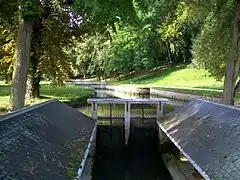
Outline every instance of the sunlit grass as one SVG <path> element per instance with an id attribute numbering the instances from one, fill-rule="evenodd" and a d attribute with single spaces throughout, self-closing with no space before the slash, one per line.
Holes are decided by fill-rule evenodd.
<path id="1" fill-rule="evenodd" d="M 64 102 L 67 102 L 85 97 L 87 97 L 86 98 L 91 96 L 93 92 L 91 89 L 81 88 L 79 86 L 75 85 L 67 85 L 59 87 L 54 87 L 50 85 L 50 82 L 46 81 L 42 81 L 41 84 L 40 93 L 41 97 L 39 98 L 28 100 L 27 98 L 26 103 L 26 105 L 30 105 L 39 103 L 47 101 L 53 99 L 57 99 Z M 0 81 L 0 111 L 6 111 L 9 105 L 10 91 L 10 85 L 6 84 L 2 81 Z"/>
<path id="2" fill-rule="evenodd" d="M 129 78 L 118 81 L 113 81 L 112 84 L 125 86 L 142 87 L 152 87 L 162 90 L 191 94 L 199 95 L 203 96 L 220 97 L 222 96 L 223 81 L 221 79 L 220 81 L 210 75 L 206 70 L 189 67 L 185 65 L 180 65 L 173 67 L 165 68 L 153 73 L 152 72 L 142 75 Z"/>
<path id="3" fill-rule="evenodd" d="M 121 81 L 115 82 L 115 84 L 128 85 L 130 84 L 134 85 L 138 85 L 152 87 L 167 86 L 186 87 L 203 88 L 218 89 L 222 89 L 223 85 L 223 81 L 218 81 L 207 72 L 207 71 L 199 69 L 193 68 L 188 67 L 184 65 L 180 65 L 182 66 L 177 66 L 168 68 L 159 72 L 157 72 L 146 74 L 128 79 L 126 79 Z"/>

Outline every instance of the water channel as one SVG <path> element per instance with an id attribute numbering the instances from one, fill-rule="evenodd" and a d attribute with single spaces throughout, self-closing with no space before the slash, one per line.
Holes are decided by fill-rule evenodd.
<path id="1" fill-rule="evenodd" d="M 125 148 L 124 139 L 124 128 L 123 121 L 115 121 L 111 127 L 108 120 L 99 121 L 99 124 L 97 134 L 97 144 L 96 148 L 95 161 L 92 172 L 92 180 L 170 180 L 171 178 L 161 158 L 161 154 L 159 152 L 157 129 L 157 127 L 142 128 L 136 127 L 131 127 L 131 132 L 128 146 Z M 145 115 L 156 115 L 156 107 L 153 105 L 147 105 L 141 106 L 137 106 L 132 107 L 131 114 L 141 116 L 143 112 Z M 109 105 L 100 105 L 98 111 L 98 115 L 103 116 L 109 116 Z M 124 115 L 124 107 L 120 105 L 115 105 L 112 109 L 112 115 Z M 109 91 L 98 90 L 95 96 L 102 98 L 114 96 L 113 92 Z M 79 108 L 79 111 L 89 115 L 91 114 L 91 107 L 85 107 Z M 174 109 L 175 106 L 167 104 L 164 109 L 164 114 Z M 175 101 L 173 105 L 177 105 Z"/>

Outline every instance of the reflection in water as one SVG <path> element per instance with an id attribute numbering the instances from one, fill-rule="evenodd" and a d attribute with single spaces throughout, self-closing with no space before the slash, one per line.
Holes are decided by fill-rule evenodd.
<path id="1" fill-rule="evenodd" d="M 97 137 L 97 145 L 95 157 L 95 161 L 92 174 L 92 180 L 167 180 L 171 178 L 158 152 L 158 147 L 157 130 L 153 128 L 146 129 L 140 128 L 136 128 L 132 129 L 132 133 L 130 137 L 128 146 L 126 148 L 124 145 L 124 134 L 123 129 L 119 126 L 114 126 L 110 128 L 109 126 L 98 126 Z"/>
<path id="2" fill-rule="evenodd" d="M 167 180 L 171 179 L 158 151 L 158 141 L 157 128 L 155 127 L 142 128 L 131 126 L 130 137 L 129 142 L 127 147 L 125 147 L 124 134 L 124 128 L 123 121 L 119 121 L 113 125 L 115 126 L 110 126 L 103 123 L 99 123 L 97 134 L 97 142 L 95 158 L 92 174 L 92 180 Z M 131 108 L 131 116 L 153 115 L 156 115 L 156 105 L 133 105 Z M 98 116 L 110 116 L 109 105 L 98 105 Z M 112 115 L 115 116 L 124 115 L 124 105 L 114 105 L 112 109 Z M 87 115 L 91 115 L 91 106 L 86 107 L 78 109 Z M 105 97 L 109 97 L 106 91 L 98 91 L 97 95 L 103 98 Z M 165 114 L 174 108 L 172 107 L 165 106 Z"/>

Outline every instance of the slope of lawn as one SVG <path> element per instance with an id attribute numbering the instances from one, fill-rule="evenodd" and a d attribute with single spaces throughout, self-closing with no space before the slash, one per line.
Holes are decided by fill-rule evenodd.
<path id="1" fill-rule="evenodd" d="M 51 99 L 57 99 L 63 102 L 72 102 L 76 104 L 79 103 L 79 104 L 82 102 L 76 102 L 79 101 L 83 101 L 92 96 L 93 92 L 91 89 L 81 88 L 79 86 L 73 85 L 67 85 L 60 87 L 54 87 L 49 84 L 49 82 L 45 81 L 41 82 L 41 87 L 40 91 L 41 97 L 37 99 L 27 100 L 26 105 L 30 105 L 47 101 Z M 0 111 L 4 111 L 7 110 L 9 103 L 10 85 L 6 84 L 2 81 L 0 81 Z"/>
<path id="2" fill-rule="evenodd" d="M 211 77 L 209 73 L 207 71 L 199 69 L 189 67 L 185 65 L 180 65 L 182 66 L 178 66 L 161 69 L 157 72 L 151 73 L 147 73 L 143 75 L 133 77 L 128 79 L 124 79 L 115 83 L 123 85 L 126 84 L 142 85 L 152 87 L 166 86 L 169 87 L 173 86 L 178 87 L 200 88 L 211 89 L 222 89 L 223 83 L 222 81 L 218 81 L 213 77 Z"/>
<path id="3" fill-rule="evenodd" d="M 157 71 L 151 72 L 146 72 L 141 75 L 133 76 L 130 78 L 126 78 L 120 81 L 115 81 L 111 83 L 121 85 L 145 87 L 153 87 L 158 89 L 171 91 L 185 93 L 201 95 L 212 96 L 220 97 L 222 95 L 223 81 L 218 81 L 213 77 L 205 70 L 193 68 L 185 65 L 181 65 L 177 66 L 171 67 L 166 68 L 166 67 L 161 68 Z"/>

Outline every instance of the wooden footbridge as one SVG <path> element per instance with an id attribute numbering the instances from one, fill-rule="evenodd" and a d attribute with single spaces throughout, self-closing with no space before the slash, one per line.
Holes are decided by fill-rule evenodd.
<path id="1" fill-rule="evenodd" d="M 163 109 L 164 103 L 165 103 L 169 100 L 161 98 L 147 99 L 126 99 L 106 98 L 102 99 L 96 98 L 91 98 L 93 99 L 88 99 L 88 103 L 91 103 L 92 105 L 92 118 L 96 120 L 101 119 L 109 119 L 111 124 L 112 124 L 112 119 L 124 119 L 125 137 L 125 143 L 127 146 L 130 132 L 130 124 L 131 119 L 143 118 L 146 119 L 153 119 L 159 120 L 163 115 Z M 141 117 L 131 116 L 131 105 L 134 105 L 132 104 L 137 104 L 141 105 L 148 104 L 155 104 L 157 105 L 156 112 L 156 116 L 149 116 L 145 117 L 143 111 Z M 98 114 L 98 105 L 100 104 L 109 104 L 110 114 L 110 116 L 106 117 L 99 117 Z M 115 104 L 120 104 L 125 105 L 124 116 L 112 116 L 112 106 Z"/>

